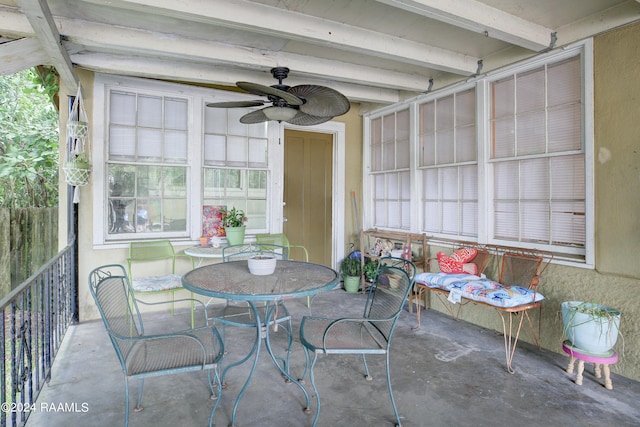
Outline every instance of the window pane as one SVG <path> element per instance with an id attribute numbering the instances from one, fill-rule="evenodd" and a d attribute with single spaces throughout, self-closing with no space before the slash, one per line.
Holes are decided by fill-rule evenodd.
<path id="1" fill-rule="evenodd" d="M 462 127 L 457 129 L 456 134 L 456 162 L 462 162 L 473 161 L 477 160 L 476 129 L 474 125 Z"/>
<path id="2" fill-rule="evenodd" d="M 582 130 L 581 109 L 581 105 L 576 103 L 554 108 L 549 110 L 548 122 L 549 152 L 557 152 L 581 149 Z"/>
<path id="3" fill-rule="evenodd" d="M 166 161 L 180 163 L 185 163 L 187 159 L 188 141 L 188 136 L 186 132 L 174 131 L 167 131 L 164 135 L 164 156 Z"/>
<path id="4" fill-rule="evenodd" d="M 224 165 L 226 158 L 226 140 L 225 136 L 221 135 L 205 135 L 204 140 L 204 160 L 205 164 L 212 165 Z"/>
<path id="5" fill-rule="evenodd" d="M 127 93 L 112 91 L 110 99 L 110 109 L 109 116 L 111 124 L 116 124 L 130 126 L 136 126 L 136 95 L 131 93 Z"/>
<path id="6" fill-rule="evenodd" d="M 517 76 L 516 85 L 517 89 L 516 93 L 517 105 L 517 111 L 518 115 L 535 110 L 543 110 L 545 106 L 545 77 L 544 68 L 539 68 L 539 69 L 520 74 Z"/>
<path id="7" fill-rule="evenodd" d="M 520 114 L 517 118 L 517 155 L 541 154 L 546 152 L 546 138 L 545 115 L 545 111 L 536 111 L 525 114 Z"/>
<path id="8" fill-rule="evenodd" d="M 188 114 L 188 108 L 187 101 L 183 99 L 173 99 L 169 98 L 165 100 L 165 122 L 164 127 L 168 129 L 182 130 L 187 131 Z"/>
<path id="9" fill-rule="evenodd" d="M 436 135 L 437 153 L 437 164 L 449 164 L 454 162 L 454 136 L 453 129 L 451 129 L 438 132 Z"/>
<path id="10" fill-rule="evenodd" d="M 514 89 L 514 77 L 510 77 L 505 79 L 494 82 L 491 86 L 492 91 L 491 98 L 492 99 L 493 117 L 497 119 L 500 118 L 510 117 L 514 115 L 515 111 L 514 110 L 515 105 L 514 102 L 515 98 Z"/>
<path id="11" fill-rule="evenodd" d="M 515 124 L 513 118 L 506 118 L 508 119 L 497 120 L 493 122 L 492 142 L 493 140 L 491 155 L 492 158 L 502 158 L 513 157 L 515 154 Z"/>
<path id="12" fill-rule="evenodd" d="M 159 162 L 162 158 L 162 141 L 163 135 L 161 130 L 138 128 L 138 160 L 149 162 Z"/>
<path id="13" fill-rule="evenodd" d="M 112 160 L 131 160 L 135 159 L 136 143 L 135 128 L 117 126 L 113 125 L 110 126 L 109 143 L 109 158 Z"/>
<path id="14" fill-rule="evenodd" d="M 163 117 L 162 112 L 162 97 L 141 95 L 138 98 L 138 126 L 157 128 L 162 128 L 162 121 Z"/>

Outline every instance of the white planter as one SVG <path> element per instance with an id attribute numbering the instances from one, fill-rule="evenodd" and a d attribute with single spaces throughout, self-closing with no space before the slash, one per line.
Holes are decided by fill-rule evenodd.
<path id="1" fill-rule="evenodd" d="M 248 267 L 251 274 L 258 275 L 268 275 L 272 274 L 275 270 L 277 261 L 277 257 L 266 255 L 257 255 L 248 259 Z"/>
<path id="2" fill-rule="evenodd" d="M 568 301 L 561 304 L 564 329 L 564 333 L 573 346 L 589 353 L 598 354 L 604 354 L 610 351 L 616 343 L 618 336 L 621 314 L 619 310 L 609 307 L 594 303 L 585 303 L 578 301 Z M 579 311 L 582 305 L 591 310 L 596 309 L 606 314 L 597 316 Z"/>

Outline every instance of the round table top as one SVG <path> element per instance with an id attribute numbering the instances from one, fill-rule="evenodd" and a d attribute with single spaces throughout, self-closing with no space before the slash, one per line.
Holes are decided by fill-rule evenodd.
<path id="1" fill-rule="evenodd" d="M 222 258 L 223 244 L 218 247 L 198 245 L 184 249 L 184 254 L 195 257 L 202 258 Z"/>
<path id="2" fill-rule="evenodd" d="M 269 275 L 254 275 L 249 272 L 246 260 L 212 264 L 196 268 L 183 276 L 182 281 L 185 288 L 196 293 L 213 297 L 233 300 L 254 301 L 261 301 L 308 296 L 333 288 L 338 284 L 339 278 L 336 271 L 326 266 L 311 263 L 287 260 L 278 260 L 274 273 Z"/>

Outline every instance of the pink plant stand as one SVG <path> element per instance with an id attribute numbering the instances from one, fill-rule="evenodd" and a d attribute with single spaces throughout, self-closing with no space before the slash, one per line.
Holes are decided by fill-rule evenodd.
<path id="1" fill-rule="evenodd" d="M 575 381 L 576 385 L 582 385 L 583 378 L 584 364 L 586 362 L 594 364 L 594 374 L 597 379 L 602 377 L 601 371 L 604 374 L 604 387 L 610 390 L 614 388 L 610 376 L 610 369 L 609 365 L 614 364 L 618 361 L 618 354 L 612 350 L 606 353 L 598 354 L 589 353 L 585 351 L 572 346 L 567 340 L 562 345 L 562 350 L 570 356 L 569 363 L 565 372 L 572 374 L 574 370 L 574 363 L 578 359 L 578 366 Z"/>

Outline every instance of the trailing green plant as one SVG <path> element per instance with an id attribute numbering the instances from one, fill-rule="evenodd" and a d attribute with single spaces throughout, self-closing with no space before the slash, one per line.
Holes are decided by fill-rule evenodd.
<path id="1" fill-rule="evenodd" d="M 343 276 L 350 276 L 352 277 L 357 276 L 361 276 L 362 273 L 361 262 L 358 258 L 345 257 L 342 261 L 340 265 L 340 270 Z"/>

